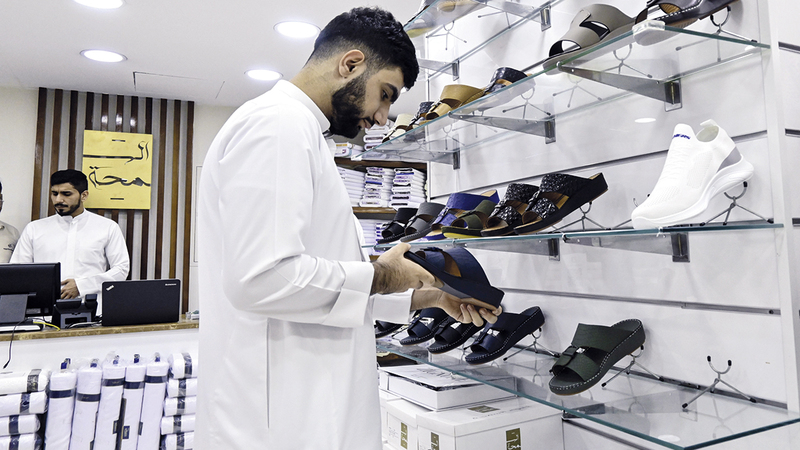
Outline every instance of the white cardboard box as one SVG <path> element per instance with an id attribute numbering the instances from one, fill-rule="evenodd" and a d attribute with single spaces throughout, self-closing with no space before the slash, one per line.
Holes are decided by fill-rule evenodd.
<path id="1" fill-rule="evenodd" d="M 401 398 L 386 402 L 387 416 L 386 440 L 390 446 L 398 450 L 418 450 L 417 435 L 417 415 L 424 412 L 429 412 L 429 410 L 416 405 Z"/>
<path id="2" fill-rule="evenodd" d="M 379 395 L 382 432 L 382 436 L 385 440 L 387 437 L 387 416 L 386 403 L 401 398 L 387 391 L 383 390 L 379 390 Z"/>
<path id="3" fill-rule="evenodd" d="M 419 450 L 504 450 L 508 449 L 521 450 L 560 450 L 564 449 L 561 416 L 557 410 L 526 399 L 516 399 L 487 403 L 473 407 L 423 413 L 417 415 L 417 437 Z"/>
<path id="4" fill-rule="evenodd" d="M 515 397 L 514 394 L 442 369 L 426 365 L 383 367 L 380 371 L 379 383 L 381 388 L 415 403 L 430 409 L 437 410 L 458 407 L 496 400 Z M 486 366 L 476 370 L 476 374 L 483 379 L 490 379 L 494 385 L 501 385 L 511 390 L 515 389 L 515 378 L 496 368 Z"/>

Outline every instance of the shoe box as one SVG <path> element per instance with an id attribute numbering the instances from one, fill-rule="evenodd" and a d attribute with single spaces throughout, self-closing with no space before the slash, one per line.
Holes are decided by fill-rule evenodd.
<path id="1" fill-rule="evenodd" d="M 387 420 L 386 433 L 385 438 L 388 446 L 394 450 L 418 450 L 417 433 L 417 418 L 419 414 L 431 411 L 401 398 L 386 401 Z"/>
<path id="2" fill-rule="evenodd" d="M 389 436 L 387 438 L 388 448 L 395 450 L 417 449 L 422 450 L 475 450 L 498 449 L 533 450 L 538 449 L 555 450 L 564 448 L 561 417 L 557 410 L 526 399 L 514 398 L 514 399 L 483 403 L 475 406 L 438 411 L 431 411 L 402 399 L 393 400 L 387 403 Z"/>
<path id="3" fill-rule="evenodd" d="M 379 372 L 379 384 L 380 388 L 431 410 L 437 410 L 460 407 L 490 401 L 515 397 L 509 392 L 499 389 L 495 386 L 502 386 L 510 390 L 514 390 L 516 386 L 516 379 L 493 367 L 482 367 L 476 370 L 475 376 L 492 383 L 494 386 L 483 383 L 428 365 L 406 366 L 382 367 Z"/>

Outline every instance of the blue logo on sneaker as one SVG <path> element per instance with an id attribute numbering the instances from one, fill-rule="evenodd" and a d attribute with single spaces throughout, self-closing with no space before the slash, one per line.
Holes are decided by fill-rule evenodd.
<path id="1" fill-rule="evenodd" d="M 692 139 L 688 136 L 683 134 L 676 134 L 672 137 L 675 138 L 683 138 L 691 140 Z"/>

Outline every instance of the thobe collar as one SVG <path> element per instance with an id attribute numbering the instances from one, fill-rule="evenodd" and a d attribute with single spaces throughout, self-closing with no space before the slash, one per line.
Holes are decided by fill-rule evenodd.
<path id="1" fill-rule="evenodd" d="M 56 215 L 57 219 L 61 221 L 66 224 L 69 224 L 73 222 L 78 223 L 85 219 L 88 215 L 86 210 L 85 209 L 82 213 L 77 216 L 74 217 L 70 215 L 66 216 L 61 216 L 57 214 Z"/>
<path id="2" fill-rule="evenodd" d="M 319 123 L 321 130 L 325 131 L 330 128 L 330 122 L 313 100 L 303 91 L 301 89 L 290 82 L 285 80 L 279 80 L 273 88 L 273 89 L 282 93 L 300 102 L 310 110 Z"/>

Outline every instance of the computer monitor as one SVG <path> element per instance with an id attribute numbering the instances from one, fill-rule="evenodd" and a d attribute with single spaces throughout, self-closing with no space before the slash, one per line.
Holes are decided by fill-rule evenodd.
<path id="1" fill-rule="evenodd" d="M 52 315 L 56 299 L 60 297 L 61 286 L 60 271 L 60 263 L 23 263 L 21 264 L 0 264 L 0 297 L 8 295 L 27 295 L 26 317 L 32 317 Z"/>

